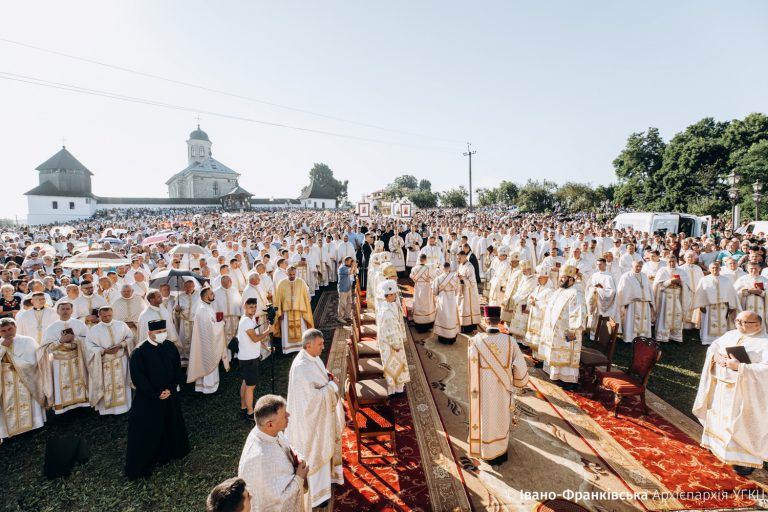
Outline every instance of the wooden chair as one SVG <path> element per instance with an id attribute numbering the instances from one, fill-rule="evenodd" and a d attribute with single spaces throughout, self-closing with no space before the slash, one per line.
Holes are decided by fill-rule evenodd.
<path id="1" fill-rule="evenodd" d="M 356 363 L 357 369 L 357 374 L 360 379 L 379 379 L 384 378 L 383 364 L 380 357 L 366 357 L 360 358 L 358 351 L 358 344 L 351 340 L 348 343 L 348 349 L 352 356 L 353 361 Z"/>
<path id="2" fill-rule="evenodd" d="M 389 403 L 389 397 L 385 378 L 359 380 L 358 377 L 357 365 L 350 350 L 347 350 L 347 371 L 348 375 L 349 389 L 354 390 L 359 403 L 364 406 L 373 405 L 380 405 Z"/>
<path id="3" fill-rule="evenodd" d="M 646 416 L 650 414 L 645 399 L 645 392 L 652 369 L 660 359 L 662 354 L 660 345 L 651 338 L 639 336 L 633 339 L 633 351 L 631 364 L 627 373 L 619 371 L 596 371 L 596 380 L 597 385 L 594 394 L 596 398 L 602 388 L 614 393 L 614 416 L 618 417 L 618 407 L 623 397 L 628 396 L 639 396 Z"/>
<path id="4" fill-rule="evenodd" d="M 580 358 L 580 367 L 584 369 L 588 373 L 590 382 L 594 381 L 594 375 L 597 367 L 606 367 L 606 372 L 610 372 L 615 351 L 617 339 L 619 324 L 615 322 L 607 317 L 600 316 L 596 328 L 595 343 L 599 348 L 582 347 Z"/>
<path id="5" fill-rule="evenodd" d="M 390 457 L 397 459 L 395 433 L 395 414 L 391 406 L 382 404 L 364 407 L 357 393 L 357 389 L 350 379 L 347 389 L 348 402 L 352 424 L 356 436 L 358 461 L 362 463 L 363 460 Z M 369 449 L 373 454 L 364 456 L 362 453 L 363 439 L 368 438 L 377 439 L 384 436 L 388 436 L 390 450 L 383 454 L 376 453 Z"/>
<path id="6" fill-rule="evenodd" d="M 364 339 L 361 335 L 361 326 L 357 322 L 353 314 L 352 335 L 351 339 L 356 345 L 358 357 L 364 358 L 373 357 L 380 357 L 380 352 L 378 348 L 378 343 L 374 337 L 366 336 Z"/>

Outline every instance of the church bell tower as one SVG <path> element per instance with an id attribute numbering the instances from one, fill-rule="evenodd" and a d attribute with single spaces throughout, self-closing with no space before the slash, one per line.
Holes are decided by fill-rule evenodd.
<path id="1" fill-rule="evenodd" d="M 187 141 L 188 164 L 190 165 L 196 162 L 201 162 L 211 156 L 211 148 L 212 144 L 206 132 L 201 130 L 198 123 L 197 129 L 190 133 L 189 139 Z"/>

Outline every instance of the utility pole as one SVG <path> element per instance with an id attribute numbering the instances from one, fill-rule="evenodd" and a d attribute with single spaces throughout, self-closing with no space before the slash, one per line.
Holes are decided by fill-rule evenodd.
<path id="1" fill-rule="evenodd" d="M 472 155 L 477 152 L 471 150 L 471 143 L 467 142 L 467 152 L 463 153 L 463 156 L 467 156 L 469 159 L 469 208 L 472 209 L 473 207 L 473 203 L 472 180 Z"/>

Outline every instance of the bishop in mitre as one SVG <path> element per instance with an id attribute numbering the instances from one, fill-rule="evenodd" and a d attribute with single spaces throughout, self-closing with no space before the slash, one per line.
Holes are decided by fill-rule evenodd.
<path id="1" fill-rule="evenodd" d="M 514 400 L 515 390 L 526 386 L 529 378 L 526 363 L 522 352 L 512 337 L 499 331 L 501 308 L 497 306 L 484 306 L 483 311 L 487 327 L 486 332 L 477 334 L 469 340 L 468 348 L 469 398 L 470 405 L 469 418 L 469 435 L 470 455 L 481 458 L 492 465 L 499 465 L 507 460 L 510 425 L 515 405 Z"/>
<path id="2" fill-rule="evenodd" d="M 187 378 L 188 383 L 195 382 L 195 391 L 207 394 L 215 393 L 219 385 L 219 363 L 223 361 L 225 370 L 229 371 L 229 361 L 227 351 L 227 342 L 225 341 L 223 315 L 219 319 L 214 308 L 215 295 L 212 289 L 204 286 L 200 293 L 201 302 L 195 313 L 190 350 Z"/>
<path id="3" fill-rule="evenodd" d="M 288 278 L 281 280 L 275 292 L 274 305 L 277 311 L 275 323 L 273 327 L 275 331 L 275 336 L 281 338 L 283 355 L 299 351 L 301 347 L 301 336 L 306 329 L 314 327 L 314 322 L 307 284 L 301 279 L 297 277 L 297 268 L 290 266 L 287 271 Z"/>
<path id="4" fill-rule="evenodd" d="M 541 342 L 536 356 L 537 360 L 543 361 L 543 368 L 553 381 L 558 380 L 562 381 L 566 389 L 573 390 L 578 382 L 582 335 L 586 320 L 586 308 L 583 292 L 575 284 L 578 273 L 576 267 L 566 265 L 560 274 L 560 287 L 553 294 L 545 313 L 542 328 Z"/>
<path id="5" fill-rule="evenodd" d="M 134 338 L 130 329 L 123 321 L 113 320 L 113 312 L 111 306 L 104 306 L 99 309 L 99 316 L 100 322 L 91 328 L 86 338 L 86 358 L 89 380 L 89 400 L 91 405 L 97 409 L 100 415 L 117 415 L 125 413 L 130 409 L 132 401 L 129 372 L 128 357 L 134 346 Z"/>
<path id="6" fill-rule="evenodd" d="M 458 305 L 461 328 L 461 332 L 467 334 L 471 333 L 476 330 L 481 318 L 480 307 L 480 299 L 477 282 L 475 268 L 469 261 L 467 252 L 463 251 L 458 252 L 457 260 L 458 262 L 457 275 L 459 279 L 459 292 Z"/>
<path id="7" fill-rule="evenodd" d="M 527 300 L 530 311 L 525 337 L 522 341 L 524 345 L 528 346 L 534 354 L 538 351 L 540 343 L 544 316 L 548 306 L 550 297 L 555 290 L 550 281 L 550 271 L 548 266 L 541 265 L 536 275 L 537 283 L 536 287 L 530 293 Z"/>
<path id="8" fill-rule="evenodd" d="M 6 317 L 0 320 L 0 440 L 42 427 L 46 419 L 43 408 L 44 398 L 41 388 L 37 356 L 38 345 L 32 337 L 17 334 L 17 327 L 14 318 Z"/>
<path id="9" fill-rule="evenodd" d="M 700 421 L 704 428 L 701 444 L 726 463 L 731 464 L 737 473 L 744 476 L 751 474 L 755 468 L 761 468 L 768 459 L 768 425 L 765 421 L 765 398 L 768 394 L 768 339 L 763 328 L 763 318 L 751 311 L 744 311 L 736 317 L 736 330 L 730 331 L 712 343 L 708 348 L 698 391 L 693 408 L 693 413 Z M 741 361 L 728 353 L 727 348 L 741 346 L 746 352 L 749 362 Z"/>
<path id="10" fill-rule="evenodd" d="M 376 310 L 377 342 L 381 355 L 382 364 L 389 395 L 398 396 L 404 392 L 404 385 L 411 380 L 405 350 L 405 345 L 407 337 L 400 304 L 398 300 L 398 290 L 397 283 L 391 280 L 385 280 L 380 283 L 378 293 L 386 299 L 379 303 L 380 308 Z"/>
<path id="11" fill-rule="evenodd" d="M 302 334 L 302 349 L 293 360 L 289 374 L 287 402 L 287 411 L 294 420 L 289 422 L 286 433 L 292 444 L 305 458 L 309 467 L 308 483 L 310 504 L 312 508 L 325 506 L 330 498 L 332 491 L 332 484 L 343 484 L 341 439 L 345 423 L 345 419 L 341 396 L 333 375 L 329 373 L 320 357 L 324 346 L 324 339 L 320 330 L 310 329 Z"/>
<path id="12" fill-rule="evenodd" d="M 59 318 L 47 328 L 38 352 L 38 359 L 43 393 L 46 399 L 46 407 L 53 409 L 56 415 L 72 409 L 90 406 L 87 395 L 88 379 L 85 358 L 85 343 L 88 333 L 85 323 L 73 317 L 74 309 L 71 301 L 64 300 L 57 303 L 56 310 Z"/>
<path id="13" fill-rule="evenodd" d="M 720 274 L 720 264 L 714 260 L 709 266 L 709 275 L 702 277 L 699 281 L 694 295 L 693 306 L 699 314 L 694 313 L 694 318 L 698 317 L 700 326 L 700 340 L 703 345 L 708 345 L 731 329 L 733 321 L 732 314 L 741 309 L 735 290 L 729 278 Z"/>
<path id="14" fill-rule="evenodd" d="M 514 293 L 510 297 L 507 303 L 509 309 L 514 309 L 514 313 L 508 324 L 509 333 L 517 340 L 522 341 L 524 338 L 527 330 L 531 308 L 528 300 L 531 294 L 538 285 L 538 280 L 536 276 L 533 272 L 533 268 L 531 263 L 527 258 L 520 263 L 520 271 L 518 275 Z"/>

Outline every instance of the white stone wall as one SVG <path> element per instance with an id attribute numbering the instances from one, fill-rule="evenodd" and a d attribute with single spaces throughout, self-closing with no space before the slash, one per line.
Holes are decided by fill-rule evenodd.
<path id="1" fill-rule="evenodd" d="M 302 205 L 304 208 L 321 209 L 336 209 L 336 201 L 333 199 L 325 199 L 309 198 L 302 200 Z"/>
<path id="2" fill-rule="evenodd" d="M 96 209 L 96 200 L 91 198 L 75 197 L 43 196 L 28 195 L 28 211 L 27 222 L 31 225 L 46 224 L 58 222 L 66 222 L 90 217 Z"/>

